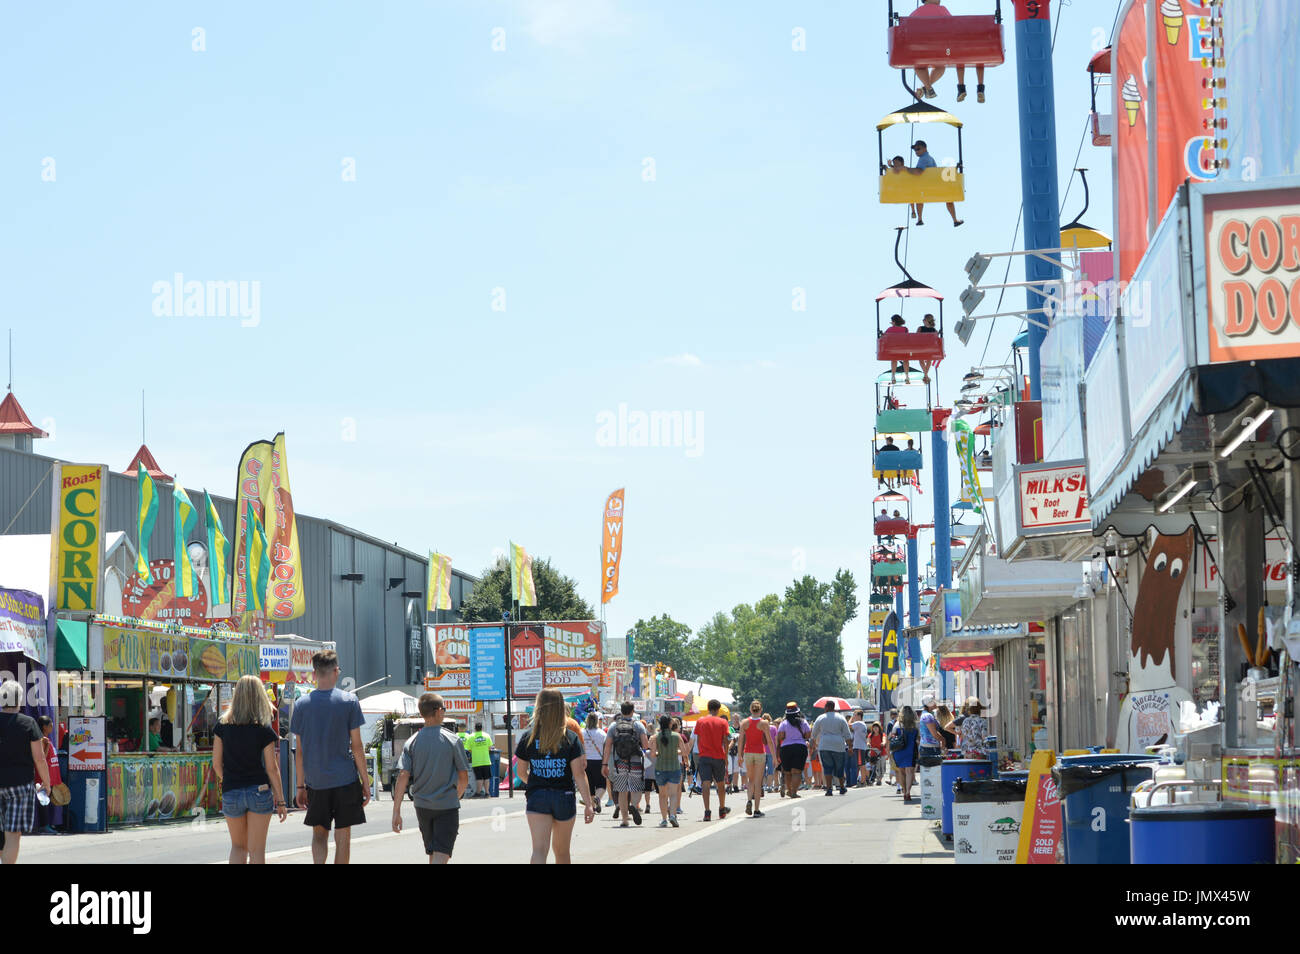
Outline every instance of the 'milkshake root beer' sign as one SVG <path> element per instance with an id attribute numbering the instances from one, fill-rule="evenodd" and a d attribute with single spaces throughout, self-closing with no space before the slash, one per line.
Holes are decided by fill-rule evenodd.
<path id="1" fill-rule="evenodd" d="M 1205 197 L 1205 215 L 1210 363 L 1300 356 L 1300 190 L 1272 190 L 1265 192 Z M 1242 200 L 1271 204 L 1245 208 Z"/>

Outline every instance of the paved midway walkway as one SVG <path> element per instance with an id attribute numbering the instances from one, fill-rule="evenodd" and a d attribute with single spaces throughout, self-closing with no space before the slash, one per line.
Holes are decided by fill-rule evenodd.
<path id="1" fill-rule="evenodd" d="M 705 824 L 701 798 L 684 798 L 680 829 L 658 829 L 658 806 L 641 827 L 618 828 L 608 807 L 587 827 L 580 813 L 573 841 L 573 861 L 578 864 L 811 863 L 817 862 L 882 864 L 953 863 L 953 852 L 942 844 L 934 822 L 921 820 L 918 801 L 905 806 L 891 788 L 875 787 L 827 797 L 820 792 L 804 792 L 800 799 L 763 798 L 764 819 L 745 817 L 743 796 L 728 798 L 734 812 L 724 821 L 714 820 Z M 229 849 L 224 823 L 218 819 L 199 824 L 178 823 L 113 831 L 107 834 L 23 837 L 21 863 L 89 864 L 108 863 L 222 863 Z M 526 864 L 530 850 L 522 797 L 464 801 L 460 834 L 452 863 Z M 411 802 L 404 807 L 404 831 L 400 836 L 391 832 L 391 802 L 388 797 L 367 807 L 368 824 L 353 830 L 353 864 L 426 864 Z M 268 847 L 269 864 L 310 864 L 309 834 L 298 811 L 282 825 L 273 820 Z"/>

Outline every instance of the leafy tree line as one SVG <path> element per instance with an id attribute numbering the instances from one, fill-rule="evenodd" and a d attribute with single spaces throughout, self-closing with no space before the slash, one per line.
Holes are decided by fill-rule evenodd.
<path id="1" fill-rule="evenodd" d="M 753 604 L 741 604 L 728 613 L 718 612 L 696 632 L 666 614 L 639 621 L 630 629 L 638 662 L 663 662 L 674 668 L 680 677 L 733 688 L 744 705 L 754 698 L 762 700 L 766 709 L 774 713 L 792 699 L 807 709 L 819 695 L 850 695 L 850 683 L 845 676 L 840 632 L 858 613 L 857 586 L 851 571 L 840 569 L 831 582 L 820 582 L 808 574 L 786 588 L 783 598 L 771 593 Z M 548 560 L 534 560 L 533 573 L 539 605 L 520 608 L 518 618 L 529 620 L 595 619 L 595 609 L 578 595 L 576 582 L 555 569 Z M 481 580 L 459 607 L 463 620 L 470 622 L 499 622 L 504 612 L 512 609 L 509 564 L 503 557 L 481 574 Z"/>
<path id="2" fill-rule="evenodd" d="M 519 614 L 513 618 L 521 620 L 587 620 L 597 618 L 594 609 L 578 595 L 576 582 L 553 568 L 549 559 L 535 560 L 532 569 L 533 579 L 537 594 L 538 606 L 519 607 Z M 513 611 L 511 596 L 511 575 L 508 559 L 503 556 L 481 574 L 480 582 L 475 584 L 469 596 L 462 601 L 459 612 L 465 622 L 500 622 L 504 612 Z"/>
<path id="3" fill-rule="evenodd" d="M 851 571 L 841 569 L 829 584 L 807 575 L 788 586 L 783 598 L 771 593 L 753 604 L 740 604 L 728 614 L 719 612 L 693 635 L 688 627 L 666 615 L 638 621 L 631 629 L 636 659 L 643 662 L 663 662 L 673 667 L 680 677 L 733 688 L 743 703 L 759 698 L 772 713 L 792 699 L 806 710 L 819 695 L 850 695 L 850 682 L 845 676 L 840 632 L 859 613 L 855 581 Z"/>

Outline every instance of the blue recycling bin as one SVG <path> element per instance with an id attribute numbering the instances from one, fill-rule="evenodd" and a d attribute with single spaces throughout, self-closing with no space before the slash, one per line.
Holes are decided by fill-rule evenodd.
<path id="1" fill-rule="evenodd" d="M 1141 782 L 1150 780 L 1155 761 L 1153 756 L 1114 754 L 1064 757 L 1051 771 L 1058 788 L 1062 812 L 1065 863 L 1078 864 L 1129 864 L 1129 835 L 1127 825 L 1131 793 Z"/>
<path id="2" fill-rule="evenodd" d="M 501 755 L 500 750 L 494 747 L 490 750 L 491 772 L 491 778 L 489 791 L 491 797 L 499 797 L 500 779 L 500 765 Z"/>
<path id="3" fill-rule="evenodd" d="M 987 779 L 991 777 L 992 764 L 986 759 L 948 759 L 943 761 L 940 770 L 940 784 L 942 795 L 942 832 L 945 838 L 951 840 L 953 833 L 953 815 L 952 808 L 954 800 L 953 784 L 959 779 Z"/>
<path id="4" fill-rule="evenodd" d="M 1133 808 L 1130 819 L 1131 861 L 1136 864 L 1273 864 L 1275 860 L 1275 812 L 1273 808 L 1211 802 Z"/>

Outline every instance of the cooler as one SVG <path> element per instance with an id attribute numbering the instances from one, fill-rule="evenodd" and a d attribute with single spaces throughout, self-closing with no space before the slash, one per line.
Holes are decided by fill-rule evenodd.
<path id="1" fill-rule="evenodd" d="M 942 811 L 941 774 L 942 758 L 937 756 L 923 756 L 918 758 L 917 776 L 920 790 L 921 810 L 922 818 L 939 819 Z"/>
<path id="2" fill-rule="evenodd" d="M 954 857 L 955 863 L 996 864 L 1015 864 L 1027 781 L 1001 779 L 958 779 L 954 784 L 953 805 Z"/>
<path id="3" fill-rule="evenodd" d="M 1216 802 L 1133 808 L 1130 817 L 1131 857 L 1133 864 L 1272 864 L 1275 860 L 1275 809 Z"/>
<path id="4" fill-rule="evenodd" d="M 1132 757 L 1122 761 L 1123 755 L 1071 757 L 1072 764 L 1055 765 L 1051 773 L 1058 786 L 1062 814 L 1065 863 L 1084 864 L 1124 864 L 1129 862 L 1129 833 L 1125 823 L 1128 818 L 1131 793 L 1141 782 L 1151 780 L 1153 759 Z M 1110 763 L 1095 761 L 1102 758 L 1111 759 Z"/>
<path id="5" fill-rule="evenodd" d="M 945 838 L 951 840 L 953 833 L 953 786 L 956 781 L 968 779 L 989 779 L 991 775 L 991 763 L 984 759 L 948 759 L 941 762 L 940 771 L 942 830 Z"/>

